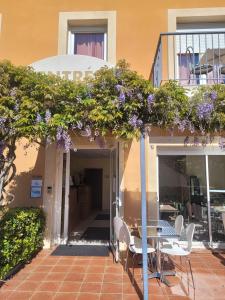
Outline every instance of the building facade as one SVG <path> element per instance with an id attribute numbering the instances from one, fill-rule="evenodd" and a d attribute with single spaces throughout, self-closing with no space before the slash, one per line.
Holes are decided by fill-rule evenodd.
<path id="1" fill-rule="evenodd" d="M 125 59 L 136 70 L 146 78 L 150 78 L 156 87 L 170 79 L 178 80 L 180 84 L 190 88 L 203 84 L 224 83 L 225 47 L 225 6 L 222 1 L 203 0 L 199 2 L 193 1 L 163 1 L 159 3 L 145 0 L 140 2 L 127 0 L 119 1 L 36 1 L 10 1 L 0 0 L 0 59 L 6 59 L 17 65 L 27 65 L 40 66 L 44 58 L 49 66 L 49 71 L 53 71 L 49 59 L 54 56 L 81 55 L 93 57 L 114 66 L 119 59 Z M 141 218 L 140 163 L 140 146 L 138 141 L 126 142 L 108 138 L 104 150 L 95 143 L 90 143 L 84 136 L 73 137 L 79 151 L 66 154 L 52 145 L 46 149 L 32 146 L 24 151 L 25 139 L 18 144 L 16 161 L 17 173 L 15 180 L 10 189 L 15 195 L 14 206 L 39 206 L 44 208 L 47 218 L 46 245 L 73 241 L 76 234 L 83 234 L 80 226 L 88 223 L 95 212 L 110 213 L 109 222 L 102 226 L 108 229 L 112 238 L 113 232 L 113 216 L 118 213 L 130 224 L 134 225 Z M 146 142 L 146 162 L 148 217 L 152 219 L 163 218 L 173 221 L 177 214 L 183 214 L 187 223 L 194 220 L 197 226 L 195 237 L 196 245 L 222 245 L 225 241 L 221 215 L 225 208 L 225 154 L 218 146 L 218 140 L 203 148 L 192 141 L 193 146 L 184 146 L 185 136 L 179 135 L 172 137 L 156 128 L 152 132 L 152 136 Z M 73 79 L 79 79 L 84 75 L 79 66 L 77 70 L 69 71 L 62 68 L 59 75 Z M 100 226 L 96 221 L 92 228 Z M 91 71 L 84 68 L 84 72 Z"/>

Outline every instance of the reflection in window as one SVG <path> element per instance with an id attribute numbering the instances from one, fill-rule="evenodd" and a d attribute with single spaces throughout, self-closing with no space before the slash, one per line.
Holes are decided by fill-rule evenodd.
<path id="1" fill-rule="evenodd" d="M 185 226 L 193 221 L 196 225 L 194 240 L 201 241 L 209 241 L 208 231 L 207 208 L 207 192 L 206 185 L 205 162 L 205 156 L 159 156 L 159 190 L 160 212 L 160 218 L 168 220 L 170 222 L 174 222 L 177 215 L 181 214 L 184 218 Z"/>

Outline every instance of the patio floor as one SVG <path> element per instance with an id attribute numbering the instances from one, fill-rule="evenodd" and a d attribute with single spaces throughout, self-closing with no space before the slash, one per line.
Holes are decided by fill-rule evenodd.
<path id="1" fill-rule="evenodd" d="M 42 250 L 32 261 L 21 270 L 11 279 L 0 288 L 0 299 L 13 299 L 17 300 L 24 299 L 38 299 L 42 300 L 49 299 L 59 299 L 66 300 L 70 299 L 89 300 L 95 299 L 108 300 L 130 300 L 141 299 L 141 290 L 142 286 L 141 277 L 141 267 L 135 268 L 135 286 L 133 287 L 129 276 L 123 269 L 122 265 L 113 263 L 112 257 L 76 257 L 50 256 L 51 250 Z M 225 252 L 212 252 L 207 250 L 195 251 L 192 253 L 191 258 L 196 286 L 195 295 L 191 284 L 187 284 L 187 277 L 186 273 L 178 272 L 178 276 L 169 278 L 172 286 L 168 287 L 163 284 L 160 285 L 155 279 L 149 280 L 149 299 L 154 300 L 179 300 L 193 299 L 216 300 L 225 299 Z"/>

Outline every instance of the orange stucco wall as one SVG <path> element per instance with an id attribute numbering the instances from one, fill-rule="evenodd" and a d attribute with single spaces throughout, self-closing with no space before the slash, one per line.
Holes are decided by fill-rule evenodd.
<path id="1" fill-rule="evenodd" d="M 224 1 L 218 0 L 201 0 L 197 1 L 193 0 L 186 1 L 174 0 L 154 1 L 144 0 L 140 1 L 130 0 L 90 0 L 84 1 L 62 0 L 41 0 L 37 1 L 31 0 L 0 0 L 0 13 L 2 13 L 2 27 L 0 39 L 0 59 L 6 58 L 17 64 L 29 64 L 36 60 L 57 54 L 58 24 L 59 12 L 82 11 L 94 11 L 115 10 L 117 13 L 117 59 L 124 58 L 131 63 L 132 67 L 145 76 L 149 75 L 150 69 L 157 43 L 159 33 L 167 31 L 167 19 L 168 9 L 191 8 L 201 8 L 225 6 Z"/>

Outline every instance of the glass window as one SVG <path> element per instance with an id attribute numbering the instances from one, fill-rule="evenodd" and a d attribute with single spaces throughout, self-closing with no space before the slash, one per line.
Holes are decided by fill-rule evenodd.
<path id="1" fill-rule="evenodd" d="M 222 218 L 222 213 L 225 213 L 225 155 L 219 155 L 217 156 L 209 156 L 208 160 L 209 168 L 210 203 L 210 209 L 212 229 L 212 238 L 213 242 L 225 242 L 225 230 Z"/>
<path id="2" fill-rule="evenodd" d="M 99 27 L 91 26 L 89 27 L 83 26 L 79 27 L 77 27 L 69 31 L 68 42 L 68 54 L 72 54 L 85 55 L 95 57 L 97 58 L 106 60 L 107 58 L 107 27 L 103 26 L 104 27 Z"/>
<path id="3" fill-rule="evenodd" d="M 207 198 L 205 156 L 184 155 L 172 156 L 163 156 L 159 156 L 159 192 L 160 214 L 160 218 L 173 223 L 177 215 L 183 214 L 185 226 L 190 223 L 194 222 L 196 224 L 196 228 L 194 238 L 195 241 L 209 241 L 208 227 Z"/>
<path id="4" fill-rule="evenodd" d="M 86 55 L 96 57 L 100 59 L 104 59 L 104 33 L 75 33 L 74 44 L 74 54 Z"/>

